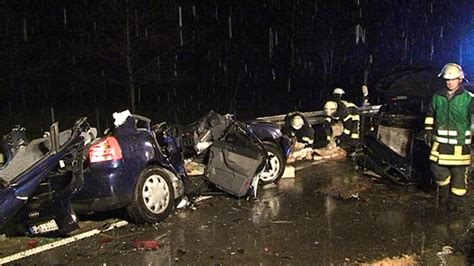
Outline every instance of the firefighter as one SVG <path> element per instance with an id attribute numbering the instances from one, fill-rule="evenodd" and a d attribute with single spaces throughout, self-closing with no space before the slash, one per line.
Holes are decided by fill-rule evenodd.
<path id="1" fill-rule="evenodd" d="M 286 115 L 284 119 L 285 124 L 282 129 L 282 133 L 287 136 L 293 139 L 298 143 L 300 143 L 299 148 L 308 147 L 313 145 L 314 139 L 314 130 L 308 121 L 301 112 L 293 112 Z"/>
<path id="2" fill-rule="evenodd" d="M 359 136 L 360 118 L 357 106 L 349 101 L 341 100 L 329 100 L 324 106 L 324 110 L 327 116 L 323 125 L 326 135 L 327 140 L 329 143 L 327 148 L 333 148 L 337 145 L 339 145 L 344 149 L 351 151 L 355 149 L 359 142 Z"/>
<path id="3" fill-rule="evenodd" d="M 429 159 L 432 161 L 431 165 L 439 191 L 440 195 L 447 200 L 447 206 L 448 210 L 453 211 L 461 210 L 463 206 L 463 199 L 467 192 L 467 181 L 470 170 L 471 158 L 471 152 L 470 148 L 471 140 L 471 116 L 473 105 L 472 95 L 463 88 L 464 72 L 460 65 L 453 63 L 448 63 L 442 69 L 438 76 L 443 78 L 446 83 L 446 88 L 436 92 L 433 96 L 429 110 L 425 119 L 425 131 L 432 145 Z"/>

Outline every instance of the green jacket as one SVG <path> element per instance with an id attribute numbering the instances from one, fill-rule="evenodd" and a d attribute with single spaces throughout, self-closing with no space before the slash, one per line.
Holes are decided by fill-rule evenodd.
<path id="1" fill-rule="evenodd" d="M 430 108 L 425 119 L 425 130 L 433 130 L 434 139 L 430 159 L 444 165 L 459 165 L 470 164 L 471 125 L 471 115 L 474 104 L 470 93 L 461 87 L 450 97 L 448 97 L 447 89 L 436 92 L 433 96 Z"/>

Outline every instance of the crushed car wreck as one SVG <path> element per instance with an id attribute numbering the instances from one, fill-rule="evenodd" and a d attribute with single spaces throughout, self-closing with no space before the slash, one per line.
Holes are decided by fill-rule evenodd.
<path id="1" fill-rule="evenodd" d="M 94 138 L 95 131 L 91 130 L 84 117 L 77 120 L 74 126 L 70 129 L 59 133 L 58 124 L 52 124 L 49 136 L 29 141 L 24 137 L 12 137 L 19 132 L 15 130 L 2 138 L 2 154 L 5 159 L 0 168 L 0 228 L 4 233 L 13 234 L 21 233 L 34 234 L 64 235 L 78 228 L 78 221 L 74 211 L 71 207 L 70 200 L 72 193 L 83 183 L 82 164 L 84 145 Z"/>
<path id="2" fill-rule="evenodd" d="M 185 127 L 177 127 L 183 143 L 185 159 L 205 165 L 206 180 L 226 190 L 226 186 L 238 179 L 246 180 L 238 190 L 227 188 L 228 192 L 237 196 L 242 196 L 246 194 L 251 182 L 255 190 L 258 182 L 263 185 L 278 182 L 283 174 L 287 157 L 290 152 L 291 141 L 288 137 L 282 134 L 280 128 L 275 124 L 264 122 L 251 122 L 247 124 L 234 119 L 232 115 L 223 115 L 210 111 L 199 120 Z"/>
<path id="3" fill-rule="evenodd" d="M 424 115 L 430 103 L 431 97 L 436 90 L 443 87 L 442 80 L 436 78 L 436 69 L 425 67 L 402 66 L 394 69 L 385 79 L 381 80 L 377 86 L 377 90 L 385 96 L 385 101 L 379 112 L 365 121 L 372 121 L 364 127 L 365 132 L 362 139 L 362 151 L 357 158 L 357 162 L 365 169 L 369 169 L 381 176 L 397 184 L 421 184 L 429 187 L 432 179 L 428 157 L 430 152 L 429 142 L 424 137 L 423 125 Z"/>

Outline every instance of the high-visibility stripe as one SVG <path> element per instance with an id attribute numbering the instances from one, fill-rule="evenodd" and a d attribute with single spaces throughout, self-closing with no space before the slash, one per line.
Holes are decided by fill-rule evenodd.
<path id="1" fill-rule="evenodd" d="M 343 132 L 344 134 L 348 135 L 352 132 L 348 129 L 344 129 Z"/>
<path id="2" fill-rule="evenodd" d="M 450 139 L 443 137 L 435 136 L 435 140 L 441 143 L 448 144 L 457 144 L 457 140 L 455 139 Z"/>
<path id="3" fill-rule="evenodd" d="M 427 125 L 433 125 L 434 123 L 434 118 L 432 117 L 425 117 L 425 119 L 424 124 Z"/>
<path id="4" fill-rule="evenodd" d="M 351 138 L 354 139 L 359 139 L 359 134 L 353 133 L 355 134 L 351 134 Z"/>
<path id="5" fill-rule="evenodd" d="M 331 138 L 331 136 L 327 136 L 326 139 L 329 141 Z"/>
<path id="6" fill-rule="evenodd" d="M 445 186 L 449 184 L 451 179 L 451 176 L 447 176 L 444 180 L 436 180 L 437 185 L 440 186 Z"/>
<path id="7" fill-rule="evenodd" d="M 472 131 L 468 130 L 465 132 L 465 136 L 471 136 L 471 132 Z"/>
<path id="8" fill-rule="evenodd" d="M 313 142 L 313 140 L 308 137 L 302 137 L 302 140 L 308 142 L 306 143 L 312 144 Z"/>
<path id="9" fill-rule="evenodd" d="M 466 188 L 457 188 L 451 187 L 451 192 L 456 195 L 459 196 L 464 196 L 466 194 L 467 190 Z"/>
<path id="10" fill-rule="evenodd" d="M 357 113 L 356 115 L 350 115 L 346 116 L 343 120 L 345 122 L 351 119 L 354 121 L 360 121 L 360 117 Z"/>
<path id="11" fill-rule="evenodd" d="M 349 108 L 349 107 L 353 107 L 358 108 L 355 104 L 352 103 L 347 101 L 341 100 L 341 101 L 345 106 Z"/>
<path id="12" fill-rule="evenodd" d="M 437 161 L 439 154 L 439 152 L 437 150 L 439 146 L 439 143 L 435 141 L 434 143 L 433 141 L 433 143 L 429 159 L 433 161 Z"/>
<path id="13" fill-rule="evenodd" d="M 471 159 L 471 155 L 470 154 L 464 155 L 446 154 L 441 154 L 438 156 L 440 159 L 447 160 L 462 160 L 462 161 L 466 160 L 470 160 Z"/>
<path id="14" fill-rule="evenodd" d="M 437 134 L 441 136 L 457 136 L 457 131 L 453 130 L 437 130 Z"/>
<path id="15" fill-rule="evenodd" d="M 425 130 L 433 130 L 433 127 L 431 126 L 425 126 Z"/>
<path id="16" fill-rule="evenodd" d="M 471 160 L 454 160 L 438 159 L 438 161 L 437 161 L 439 165 L 469 165 L 471 164 Z"/>
<path id="17" fill-rule="evenodd" d="M 441 143 L 448 144 L 454 144 L 452 145 L 461 144 L 459 143 L 458 143 L 457 139 L 448 138 L 437 136 L 435 136 L 435 140 Z M 465 139 L 464 144 L 471 144 L 471 139 L 469 138 L 467 139 Z"/>

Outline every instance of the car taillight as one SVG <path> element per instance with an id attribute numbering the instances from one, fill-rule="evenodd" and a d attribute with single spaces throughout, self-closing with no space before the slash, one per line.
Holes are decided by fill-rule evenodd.
<path id="1" fill-rule="evenodd" d="M 110 136 L 105 139 L 97 143 L 90 147 L 89 152 L 90 163 L 98 162 L 122 159 L 122 151 L 118 142 L 116 138 Z"/>

